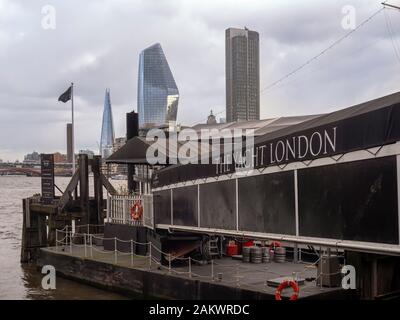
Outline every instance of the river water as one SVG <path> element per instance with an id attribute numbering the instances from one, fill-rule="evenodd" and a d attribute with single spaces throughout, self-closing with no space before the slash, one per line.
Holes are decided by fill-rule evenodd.
<path id="1" fill-rule="evenodd" d="M 40 193 L 40 178 L 19 176 L 0 176 L 0 299 L 28 299 L 32 300 L 43 299 L 126 299 L 123 296 L 98 289 L 72 281 L 56 277 L 56 290 L 43 290 L 41 286 L 42 274 L 33 265 L 20 265 L 20 256 L 22 229 L 22 199 L 31 196 L 36 193 Z M 67 185 L 71 178 L 56 177 L 56 183 L 62 191 Z"/>

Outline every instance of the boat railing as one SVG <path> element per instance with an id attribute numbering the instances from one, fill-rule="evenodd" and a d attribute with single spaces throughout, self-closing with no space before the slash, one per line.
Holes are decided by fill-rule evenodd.
<path id="1" fill-rule="evenodd" d="M 109 223 L 121 224 L 135 226 L 143 226 L 154 229 L 153 208 L 153 194 L 141 194 L 139 195 L 109 195 L 107 198 L 107 213 L 106 218 Z"/>

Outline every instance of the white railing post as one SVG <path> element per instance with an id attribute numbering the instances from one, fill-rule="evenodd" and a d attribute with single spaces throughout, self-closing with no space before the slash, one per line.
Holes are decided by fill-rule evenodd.
<path id="1" fill-rule="evenodd" d="M 117 239 L 118 238 L 114 237 L 114 261 L 116 265 L 118 261 L 118 259 L 117 254 L 118 256 L 117 245 Z"/>
<path id="2" fill-rule="evenodd" d="M 191 261 L 191 257 L 189 257 L 189 278 L 192 278 L 192 274 Z"/>
<path id="3" fill-rule="evenodd" d="M 90 257 L 93 258 L 93 234 L 91 234 L 89 235 L 90 239 Z"/>
<path id="4" fill-rule="evenodd" d="M 72 253 L 72 231 L 70 231 L 69 235 L 69 239 L 70 253 Z"/>
<path id="5" fill-rule="evenodd" d="M 152 260 L 152 244 L 153 243 L 149 242 L 149 270 L 151 270 Z"/>
<path id="6" fill-rule="evenodd" d="M 214 280 L 214 264 L 212 259 L 211 261 L 211 278 L 213 282 Z"/>
<path id="7" fill-rule="evenodd" d="M 56 229 L 56 250 L 58 253 L 58 229 Z"/>
<path id="8" fill-rule="evenodd" d="M 133 242 L 132 238 L 130 242 L 131 244 L 131 266 L 133 266 L 134 262 L 134 251 Z"/>
<path id="9" fill-rule="evenodd" d="M 110 223 L 110 218 L 111 202 L 110 196 L 107 192 L 107 203 L 106 218 L 107 223 Z"/>
<path id="10" fill-rule="evenodd" d="M 87 256 L 87 250 L 86 239 L 86 235 L 87 235 L 85 232 L 84 237 L 84 254 L 86 258 Z"/>
<path id="11" fill-rule="evenodd" d="M 123 218 L 123 224 L 128 224 L 127 207 L 127 200 L 125 196 L 122 200 Z"/>

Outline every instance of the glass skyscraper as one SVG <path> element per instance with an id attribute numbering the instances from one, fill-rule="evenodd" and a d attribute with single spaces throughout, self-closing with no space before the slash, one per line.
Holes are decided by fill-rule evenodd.
<path id="1" fill-rule="evenodd" d="M 179 92 L 165 56 L 160 44 L 156 43 L 142 51 L 139 58 L 138 91 L 138 101 L 139 123 L 140 128 L 149 128 L 162 125 L 168 125 L 176 122 L 179 97 Z"/>
<path id="2" fill-rule="evenodd" d="M 100 146 L 100 154 L 104 160 L 112 154 L 113 150 L 114 138 L 114 131 L 112 111 L 110 96 L 110 90 L 106 89 L 105 95 L 104 106 L 101 135 Z"/>

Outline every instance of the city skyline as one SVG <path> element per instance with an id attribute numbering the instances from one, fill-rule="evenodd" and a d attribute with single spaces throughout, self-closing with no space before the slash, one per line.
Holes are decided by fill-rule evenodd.
<path id="1" fill-rule="evenodd" d="M 358 25 L 382 6 L 380 2 L 372 0 L 350 1 L 339 0 L 332 3 L 316 4 L 313 0 L 294 4 L 287 1 L 254 1 L 250 7 L 246 1 L 193 1 L 189 3 L 173 0 L 161 3 L 131 1 L 127 3 L 105 1 L 107 10 L 93 2 L 82 3 L 73 0 L 66 3 L 56 2 L 57 26 L 55 30 L 44 30 L 41 26 L 41 4 L 32 2 L 0 0 L 0 17 L 3 22 L 0 37 L 2 48 L 0 55 L 0 66 L 2 73 L 0 80 L 1 109 L 0 132 L 3 141 L 0 145 L 0 158 L 4 161 L 19 159 L 33 147 L 45 153 L 65 148 L 65 124 L 70 121 L 70 108 L 56 102 L 61 89 L 70 81 L 74 81 L 76 149 L 97 149 L 101 127 L 101 102 L 104 88 L 113 88 L 113 108 L 116 136 L 125 135 L 125 114 L 133 109 L 137 111 L 137 93 L 138 55 L 142 49 L 156 42 L 162 43 L 180 92 L 178 122 L 187 125 L 206 121 L 211 108 L 217 118 L 225 116 L 225 47 L 224 30 L 231 26 L 244 27 L 258 31 L 260 35 L 260 108 L 261 118 L 329 112 L 396 91 L 400 82 L 399 63 L 394 52 L 392 41 L 382 12 L 337 46 L 296 74 L 272 87 L 268 87 L 347 33 L 342 25 L 344 5 L 354 5 Z M 399 12 L 386 10 L 394 30 L 400 30 Z M 26 50 L 36 57 L 33 64 L 26 60 Z M 397 31 L 394 35 L 395 43 L 400 44 Z M 81 18 L 85 16 L 85 28 L 81 28 Z M 77 6 L 81 9 L 79 16 L 73 8 Z"/>

